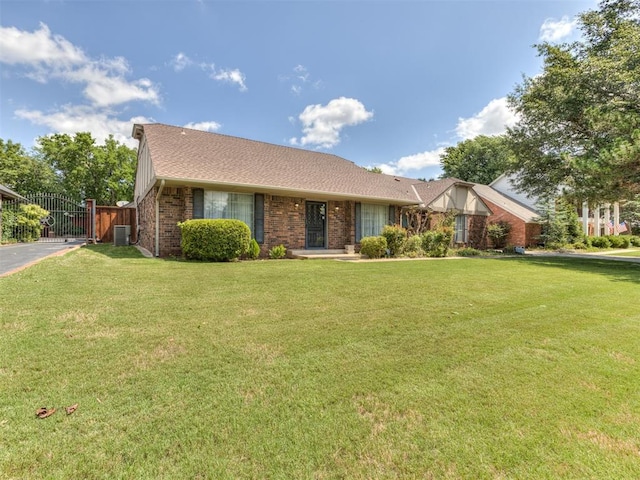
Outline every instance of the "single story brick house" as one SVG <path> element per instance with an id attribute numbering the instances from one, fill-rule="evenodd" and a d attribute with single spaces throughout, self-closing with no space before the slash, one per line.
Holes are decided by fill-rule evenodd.
<path id="1" fill-rule="evenodd" d="M 343 158 L 333 155 L 163 124 L 135 124 L 131 135 L 139 141 L 134 200 L 138 215 L 139 244 L 157 256 L 181 255 L 180 232 L 177 223 L 188 219 L 203 218 L 232 218 L 244 221 L 250 228 L 264 255 L 274 246 L 282 244 L 289 249 L 343 249 L 348 245 L 357 245 L 362 237 L 379 234 L 385 224 L 401 224 L 405 208 L 422 208 L 436 213 L 454 210 L 459 214 L 456 220 L 456 243 L 480 245 L 490 209 L 473 189 L 473 184 L 454 179 L 425 182 L 419 180 L 371 172 Z"/>

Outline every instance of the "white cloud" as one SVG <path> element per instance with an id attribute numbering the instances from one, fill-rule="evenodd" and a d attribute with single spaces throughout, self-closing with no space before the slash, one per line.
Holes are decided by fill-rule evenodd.
<path id="1" fill-rule="evenodd" d="M 340 142 L 340 135 L 344 127 L 357 125 L 367 121 L 373 117 L 373 112 L 367 111 L 362 103 L 356 99 L 342 97 L 332 100 L 325 106 L 317 104 L 307 106 L 298 118 L 302 123 L 304 136 L 299 139 L 293 137 L 289 142 L 294 145 L 313 145 L 323 148 L 332 148 Z"/>
<path id="2" fill-rule="evenodd" d="M 567 16 L 563 16 L 560 20 L 551 19 L 546 19 L 540 28 L 539 41 L 546 42 L 556 42 L 571 35 L 577 24 L 575 20 L 570 20 Z"/>
<path id="3" fill-rule="evenodd" d="M 419 153 L 403 157 L 396 162 L 392 162 L 384 164 L 378 165 L 384 173 L 392 175 L 403 175 L 412 170 L 420 170 L 424 168 L 440 166 L 440 155 L 444 153 L 445 147 L 441 147 L 434 150 Z"/>
<path id="4" fill-rule="evenodd" d="M 55 112 L 47 113 L 37 110 L 20 109 L 14 112 L 18 118 L 28 120 L 34 124 L 48 127 L 54 132 L 72 134 L 89 131 L 98 143 L 102 143 L 111 134 L 116 140 L 133 148 L 138 146 L 138 141 L 131 137 L 133 123 L 152 123 L 153 119 L 141 116 L 133 117 L 127 120 L 120 120 L 116 118 L 109 112 L 102 110 L 98 110 L 88 106 L 67 105 Z"/>
<path id="5" fill-rule="evenodd" d="M 123 57 L 91 59 L 80 48 L 75 46 L 60 35 L 53 35 L 45 24 L 40 24 L 40 29 L 33 32 L 22 31 L 12 27 L 0 27 L 0 63 L 12 65 L 21 65 L 27 68 L 26 77 L 44 84 L 54 79 L 85 85 L 83 93 L 92 105 L 105 107 L 135 101 L 145 101 L 158 104 L 160 99 L 158 88 L 149 79 L 127 80 L 125 76 L 129 73 L 129 65 Z"/>
<path id="6" fill-rule="evenodd" d="M 217 122 L 213 121 L 207 121 L 203 122 L 191 122 L 184 125 L 185 129 L 186 128 L 210 132 L 214 132 L 220 129 L 221 125 Z"/>
<path id="7" fill-rule="evenodd" d="M 498 99 L 494 99 L 478 113 L 469 118 L 459 118 L 455 131 L 458 137 L 463 140 L 470 139 L 480 135 L 494 136 L 502 134 L 506 131 L 506 127 L 512 127 L 517 121 L 517 115 L 508 108 L 506 96 Z"/>
<path id="8" fill-rule="evenodd" d="M 232 70 L 227 69 L 217 70 L 214 74 L 210 75 L 213 79 L 238 85 L 241 91 L 246 91 L 247 89 L 245 82 L 246 78 L 244 74 L 240 70 L 236 69 Z"/>
<path id="9" fill-rule="evenodd" d="M 173 68 L 177 72 L 184 70 L 187 67 L 193 64 L 193 62 L 188 56 L 181 52 L 179 52 L 169 63 Z"/>
<path id="10" fill-rule="evenodd" d="M 88 59 L 83 51 L 59 35 L 52 35 L 47 25 L 40 23 L 40 28 L 33 32 L 22 31 L 14 27 L 0 27 L 0 62 L 12 65 L 21 64 L 36 67 L 44 65 L 51 66 L 69 66 L 86 63 Z"/>

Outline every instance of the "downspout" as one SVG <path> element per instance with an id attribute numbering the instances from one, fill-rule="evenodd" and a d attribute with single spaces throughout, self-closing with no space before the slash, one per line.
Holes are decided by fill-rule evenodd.
<path id="1" fill-rule="evenodd" d="M 160 215 L 159 199 L 162 193 L 165 184 L 165 180 L 163 179 L 160 184 L 155 200 L 155 256 L 159 257 L 160 250 L 159 243 L 160 224 L 159 213 Z"/>

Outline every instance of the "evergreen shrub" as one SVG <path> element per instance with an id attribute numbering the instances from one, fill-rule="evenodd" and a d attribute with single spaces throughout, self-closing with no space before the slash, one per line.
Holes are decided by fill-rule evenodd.
<path id="1" fill-rule="evenodd" d="M 258 243 L 255 239 L 251 239 L 248 250 L 246 254 L 247 258 L 254 260 L 258 259 L 261 251 L 260 247 Z"/>
<path id="2" fill-rule="evenodd" d="M 187 259 L 210 261 L 229 261 L 237 259 L 242 255 L 248 252 L 251 238 L 251 233 L 249 228 L 243 221 L 231 219 L 195 219 L 177 223 L 182 235 L 181 246 L 184 255 Z"/>

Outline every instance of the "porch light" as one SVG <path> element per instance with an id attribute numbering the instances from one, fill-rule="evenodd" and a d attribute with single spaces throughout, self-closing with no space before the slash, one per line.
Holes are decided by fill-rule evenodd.
<path id="1" fill-rule="evenodd" d="M 299 207 L 299 203 L 294 203 L 294 207 L 297 208 Z"/>
<path id="2" fill-rule="evenodd" d="M 337 207 L 336 205 L 335 210 L 337 213 L 340 209 L 340 207 L 338 206 Z"/>

